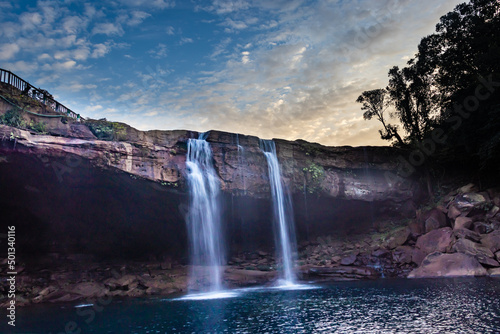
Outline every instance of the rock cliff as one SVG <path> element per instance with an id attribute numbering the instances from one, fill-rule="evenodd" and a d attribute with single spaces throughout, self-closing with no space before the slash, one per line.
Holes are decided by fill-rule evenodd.
<path id="1" fill-rule="evenodd" d="M 125 172 L 131 175 L 156 182 L 186 192 L 185 173 L 185 160 L 188 138 L 197 138 L 198 133 L 190 131 L 140 131 L 127 127 L 120 141 L 109 141 L 99 140 L 82 124 L 73 124 L 64 136 L 44 135 L 0 125 L 0 136 L 3 138 L 1 152 L 5 157 L 4 162 L 8 162 L 8 154 L 23 154 L 49 161 L 54 158 L 64 158 L 67 162 L 58 173 L 62 174 L 82 161 L 89 161 L 92 166 Z M 275 140 L 280 163 L 285 182 L 295 194 L 302 193 L 339 199 L 367 201 L 383 201 L 395 206 L 410 206 L 415 199 L 417 189 L 414 180 L 398 178 L 396 182 L 392 182 L 399 167 L 397 158 L 399 154 L 398 150 L 388 147 L 328 147 L 299 140 L 295 141 Z M 220 178 L 222 191 L 235 195 L 246 195 L 259 198 L 269 197 L 269 186 L 266 161 L 259 147 L 259 138 L 216 131 L 211 131 L 207 139 L 210 143 L 213 151 L 215 168 Z"/>

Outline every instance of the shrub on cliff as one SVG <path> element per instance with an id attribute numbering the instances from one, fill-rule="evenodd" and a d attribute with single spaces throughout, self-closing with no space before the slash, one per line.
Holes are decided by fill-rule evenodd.
<path id="1" fill-rule="evenodd" d="M 124 140 L 127 133 L 125 124 L 120 123 L 107 121 L 105 118 L 97 120 L 91 119 L 86 119 L 85 123 L 89 128 L 90 130 L 98 139 L 110 141 L 117 141 Z"/>

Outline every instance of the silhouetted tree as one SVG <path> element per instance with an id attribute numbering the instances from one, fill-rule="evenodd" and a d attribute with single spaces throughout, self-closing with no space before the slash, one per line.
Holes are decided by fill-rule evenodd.
<path id="1" fill-rule="evenodd" d="M 363 104 L 361 108 L 364 112 L 363 116 L 365 120 L 369 120 L 375 117 L 378 120 L 382 123 L 384 129 L 379 131 L 382 139 L 387 140 L 391 140 L 394 138 L 396 138 L 399 144 L 403 145 L 404 143 L 397 130 L 397 126 L 386 123 L 386 120 L 384 118 L 384 113 L 389 105 L 387 97 L 387 91 L 383 89 L 374 89 L 376 90 L 365 91 L 357 98 L 356 102 Z"/>

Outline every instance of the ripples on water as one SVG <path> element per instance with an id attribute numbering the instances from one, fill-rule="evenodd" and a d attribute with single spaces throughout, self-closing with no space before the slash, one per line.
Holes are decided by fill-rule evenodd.
<path id="1" fill-rule="evenodd" d="M 64 332 L 64 326 L 69 321 L 75 321 L 83 333 L 376 333 L 500 333 L 500 280 L 489 278 L 474 279 L 397 280 L 339 283 L 315 289 L 286 290 L 274 289 L 247 289 L 239 290 L 226 298 L 201 300 L 158 299 L 126 301 L 105 306 L 102 312 L 97 312 L 94 319 L 87 324 L 88 317 L 80 317 L 73 306 L 67 306 L 63 309 L 59 306 L 46 306 L 27 308 L 18 312 L 18 325 L 33 333 Z"/>

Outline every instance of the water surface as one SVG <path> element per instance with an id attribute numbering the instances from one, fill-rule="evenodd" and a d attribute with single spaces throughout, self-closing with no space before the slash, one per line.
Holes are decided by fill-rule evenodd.
<path id="1" fill-rule="evenodd" d="M 344 282 L 321 286 L 311 289 L 258 289 L 236 290 L 222 298 L 187 300 L 177 298 L 169 299 L 155 298 L 151 299 L 119 300 L 75 308 L 77 304 L 53 305 L 38 305 L 18 310 L 16 331 L 9 330 L 4 320 L 0 325 L 0 333 L 304 333 L 499 333 L 500 326 L 500 279 L 490 278 L 467 279 L 391 280 Z"/>

